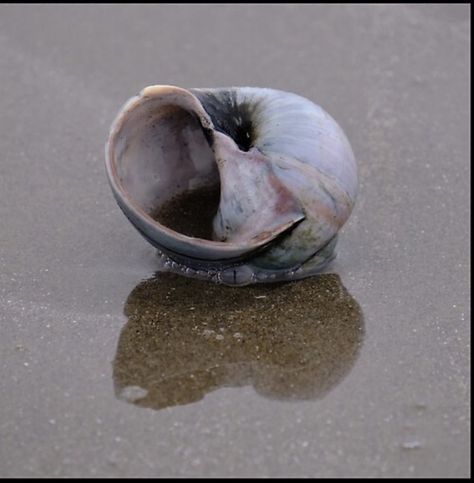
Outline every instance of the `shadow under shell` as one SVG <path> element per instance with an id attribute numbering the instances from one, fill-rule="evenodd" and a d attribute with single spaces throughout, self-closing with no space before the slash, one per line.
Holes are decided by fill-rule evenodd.
<path id="1" fill-rule="evenodd" d="M 121 333 L 113 366 L 113 377 L 117 397 L 139 406 L 160 409 L 170 406 L 187 404 L 198 401 L 208 393 L 222 387 L 236 387 L 252 385 L 259 394 L 272 399 L 299 400 L 320 398 L 343 379 L 355 363 L 364 335 L 363 314 L 358 304 L 343 286 L 338 275 L 324 274 L 297 282 L 282 283 L 235 288 L 195 280 L 168 273 L 159 273 L 153 278 L 140 283 L 128 297 L 124 309 L 128 321 Z"/>

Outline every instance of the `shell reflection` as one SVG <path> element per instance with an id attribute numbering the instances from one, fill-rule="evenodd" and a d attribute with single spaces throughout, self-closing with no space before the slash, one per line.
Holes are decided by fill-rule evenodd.
<path id="1" fill-rule="evenodd" d="M 252 385 L 259 394 L 272 399 L 299 400 L 320 398 L 344 378 L 354 364 L 363 339 L 363 314 L 358 304 L 343 286 L 338 275 L 325 274 L 298 282 L 251 286 L 238 289 L 184 278 L 173 274 L 162 273 L 139 284 L 128 297 L 124 311 L 129 320 L 121 332 L 113 367 L 114 384 L 117 397 L 140 406 L 157 409 L 199 401 L 208 393 L 222 387 L 238 387 Z"/>

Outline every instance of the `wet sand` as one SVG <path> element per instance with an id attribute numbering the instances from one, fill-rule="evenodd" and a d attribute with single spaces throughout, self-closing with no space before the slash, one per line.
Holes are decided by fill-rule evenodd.
<path id="1" fill-rule="evenodd" d="M 259 285 L 254 287 L 233 288 L 189 279 L 173 274 L 158 274 L 136 287 L 127 299 L 124 310 L 128 320 L 121 333 L 114 362 L 114 381 L 117 396 L 140 406 L 161 409 L 170 406 L 187 404 L 200 400 L 208 393 L 223 387 L 237 387 L 252 386 L 258 394 L 277 400 L 301 400 L 321 398 L 348 373 L 354 364 L 363 339 L 363 316 L 357 302 L 347 293 L 336 274 L 325 274 L 298 282 Z"/>
<path id="2" fill-rule="evenodd" d="M 2 365 L 0 417 L 0 477 L 173 476 L 465 477 L 470 475 L 470 220 L 469 6 L 417 5 L 332 6 L 316 5 L 204 6 L 182 5 L 0 5 L 0 221 L 0 360 Z M 137 234 L 115 203 L 105 175 L 103 152 L 109 126 L 121 105 L 144 86 L 156 83 L 193 87 L 244 85 L 271 87 L 296 92 L 318 103 L 340 123 L 352 144 L 360 168 L 360 192 L 355 211 L 339 237 L 338 256 L 322 276 L 294 283 L 236 289 L 156 273 L 159 265 L 153 248 Z"/>
<path id="3" fill-rule="evenodd" d="M 171 229 L 188 236 L 211 240 L 214 240 L 213 231 L 213 221 L 218 209 L 220 196 L 220 185 L 215 186 L 205 186 L 192 190 L 186 191 L 173 197 L 162 206 L 156 208 L 150 214 L 153 218 L 165 226 Z"/>

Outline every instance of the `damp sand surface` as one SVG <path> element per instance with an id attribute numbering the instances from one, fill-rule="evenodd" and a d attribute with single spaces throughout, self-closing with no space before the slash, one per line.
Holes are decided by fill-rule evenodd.
<path id="1" fill-rule="evenodd" d="M 205 186 L 190 190 L 184 192 L 176 195 L 163 205 L 152 211 L 151 216 L 162 224 L 173 230 L 188 236 L 211 240 L 213 239 L 213 221 L 218 208 L 220 196 L 220 185 L 214 185 L 212 186 Z"/>
<path id="2" fill-rule="evenodd" d="M 123 310 L 129 320 L 121 332 L 114 362 L 114 382 L 117 395 L 129 401 L 129 387 L 138 387 L 144 390 L 142 397 L 132 400 L 139 406 L 160 409 L 170 406 L 186 404 L 200 400 L 207 394 L 220 388 L 251 386 L 260 394 L 270 399 L 295 401 L 321 398 L 349 372 L 355 362 L 364 334 L 363 316 L 360 307 L 343 286 L 337 274 L 326 274 L 299 282 L 282 283 L 237 289 L 189 279 L 173 274 L 160 274 L 137 286 L 129 296 Z"/>
<path id="3" fill-rule="evenodd" d="M 470 471 L 470 12 L 464 5 L 58 5 L 11 5 L 0 5 L 0 147 L 0 364 L 0 477 L 467 477 Z M 316 101 L 336 119 L 347 134 L 359 163 L 360 190 L 355 210 L 340 234 L 336 258 L 321 276 L 294 283 L 233 288 L 156 273 L 159 266 L 155 250 L 136 232 L 115 203 L 104 170 L 103 149 L 110 125 L 122 103 L 148 84 L 174 83 L 180 86 L 265 86 L 291 91 Z M 168 223 L 185 232 L 207 238 L 214 209 L 208 209 L 206 194 L 178 215 L 169 205 Z"/>

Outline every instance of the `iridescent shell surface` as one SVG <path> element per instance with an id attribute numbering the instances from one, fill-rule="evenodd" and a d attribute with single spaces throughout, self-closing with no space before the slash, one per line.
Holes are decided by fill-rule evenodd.
<path id="1" fill-rule="evenodd" d="M 158 85 L 148 87 L 125 104 L 112 125 L 106 149 L 107 172 L 114 195 L 123 212 L 139 232 L 158 249 L 162 269 L 230 285 L 298 279 L 317 273 L 333 258 L 338 232 L 350 215 L 357 195 L 357 167 L 350 144 L 338 124 L 320 107 L 307 99 L 292 93 L 264 88 L 185 89 L 173 86 Z M 174 209 L 181 202 L 194 212 L 190 220 L 200 228 L 208 224 L 208 234 L 204 236 L 176 228 L 186 210 Z M 192 193 L 206 194 L 213 190 L 218 195 L 205 206 L 198 205 Z M 203 213 L 212 213 L 211 222 Z"/>

